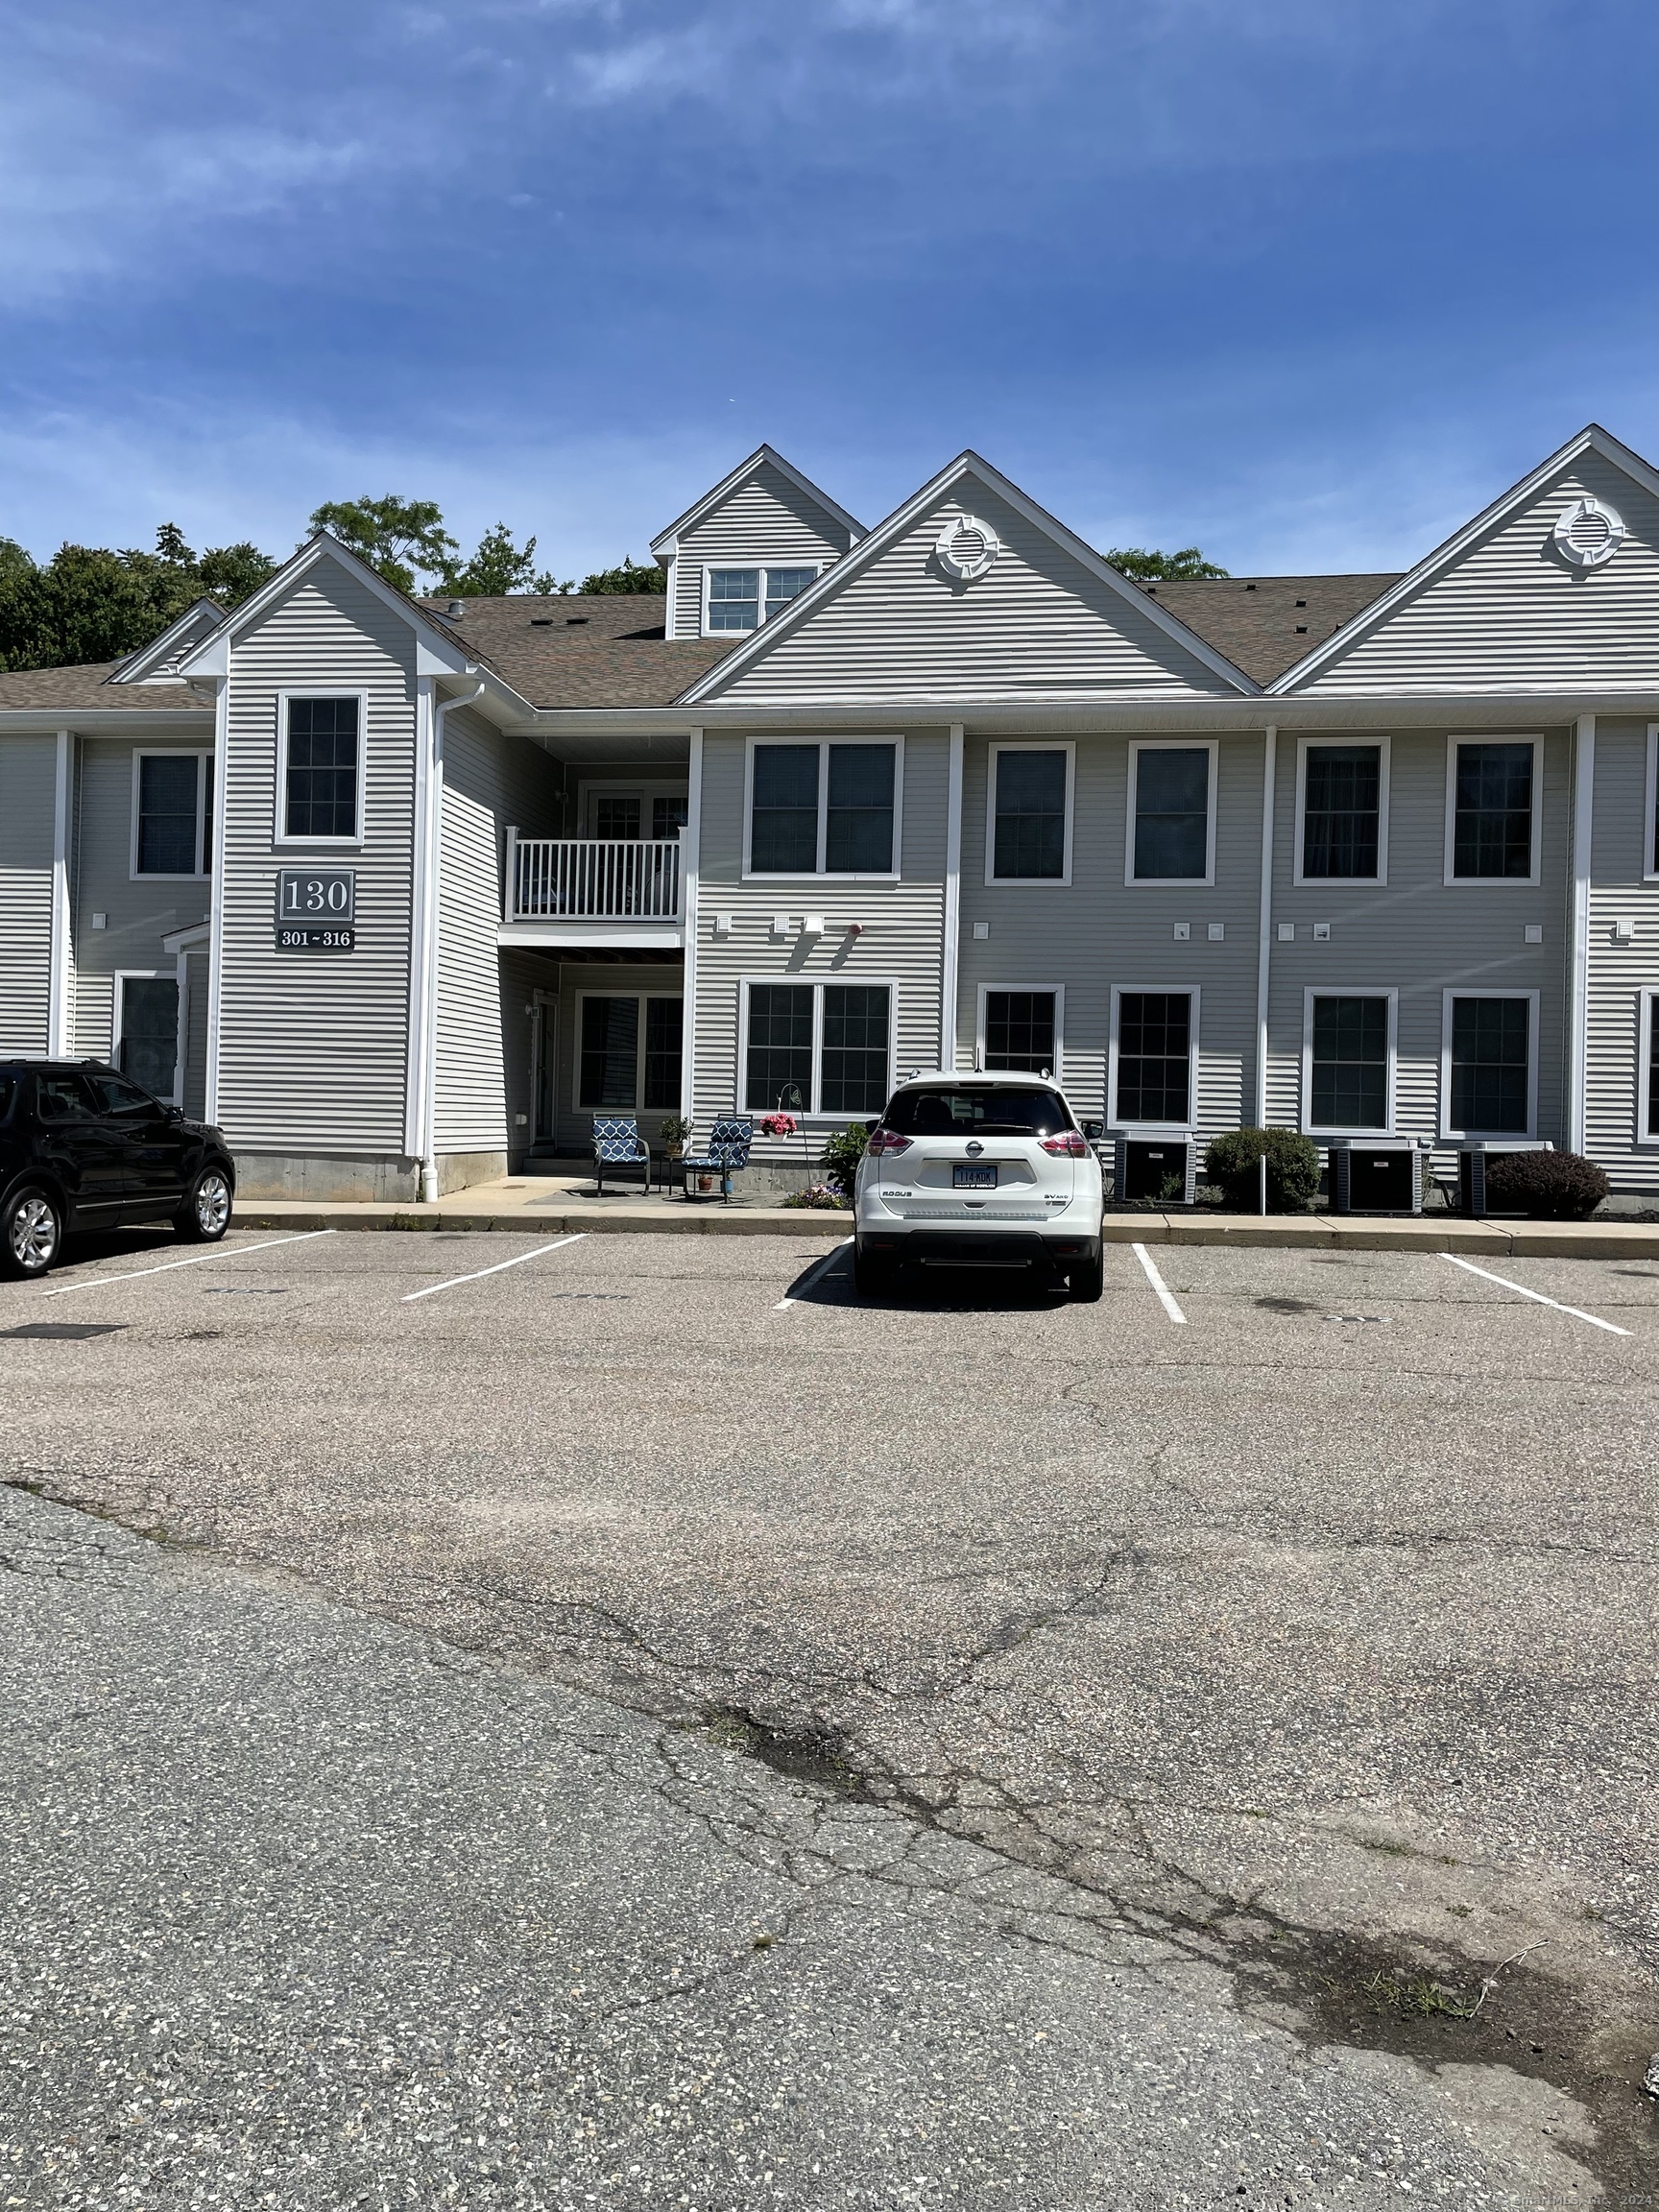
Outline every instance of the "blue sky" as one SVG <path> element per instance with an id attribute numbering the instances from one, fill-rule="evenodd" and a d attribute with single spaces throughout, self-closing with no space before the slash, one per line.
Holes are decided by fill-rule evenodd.
<path id="1" fill-rule="evenodd" d="M 254 9 L 212 0 L 0 0 L 0 529 L 44 556 L 61 539 L 141 544 L 169 517 L 200 544 L 246 537 L 285 552 L 319 500 L 389 491 L 437 498 L 464 540 L 503 517 L 564 575 L 628 553 L 764 438 L 870 522 L 971 444 L 1095 544 L 1196 542 L 1236 572 L 1391 567 L 1411 562 L 1590 418 L 1659 456 L 1659 363 L 1650 143 L 1659 30 L 1653 0 L 292 0 Z"/>

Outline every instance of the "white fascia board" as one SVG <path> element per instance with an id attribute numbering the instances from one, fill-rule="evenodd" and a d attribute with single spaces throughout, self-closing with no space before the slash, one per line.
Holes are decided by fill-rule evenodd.
<path id="1" fill-rule="evenodd" d="M 214 711 L 210 702 L 198 710 L 169 707 L 149 712 L 125 709 L 56 707 L 0 709 L 0 732 L 49 735 L 65 727 L 79 734 L 131 733 L 137 742 L 157 734 L 199 734 L 213 728 Z"/>
<path id="2" fill-rule="evenodd" d="M 1623 471 L 1655 497 L 1659 497 L 1659 471 L 1599 425 L 1592 423 L 1476 516 L 1361 613 L 1266 686 L 1268 697 L 1286 694 L 1372 633 L 1387 616 L 1440 576 L 1487 531 L 1526 506 L 1562 470 L 1591 450 Z"/>
<path id="3" fill-rule="evenodd" d="M 204 596 L 187 609 L 149 644 L 128 656 L 107 681 L 111 684 L 126 685 L 144 682 L 158 661 L 164 659 L 169 650 L 195 628 L 201 628 L 204 643 L 228 617 L 228 612 L 209 597 Z M 170 674 L 161 680 L 169 683 L 179 680 Z"/>
<path id="4" fill-rule="evenodd" d="M 864 526 L 769 445 L 763 445 L 650 541 L 650 549 L 655 555 L 673 550 L 680 532 L 690 528 L 734 491 L 763 464 L 770 463 L 797 488 L 848 529 L 855 542 L 866 535 Z"/>
<path id="5" fill-rule="evenodd" d="M 163 935 L 160 941 L 165 951 L 174 957 L 182 951 L 208 947 L 211 930 L 211 921 L 204 921 Z"/>
<path id="6" fill-rule="evenodd" d="M 744 643 L 719 661 L 678 698 L 675 705 L 701 705 L 716 697 L 725 684 L 803 624 L 820 605 L 845 589 L 941 498 L 965 477 L 974 477 L 1125 601 L 1146 613 L 1154 625 L 1243 695 L 1256 697 L 1262 688 L 1154 598 L 1138 588 L 995 468 L 970 449 L 957 457 L 799 595 L 785 613 L 760 625 Z M 946 699 L 917 704 L 951 704 Z"/>

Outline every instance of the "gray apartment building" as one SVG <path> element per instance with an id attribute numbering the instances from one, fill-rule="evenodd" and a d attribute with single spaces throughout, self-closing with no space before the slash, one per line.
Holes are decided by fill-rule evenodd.
<path id="1" fill-rule="evenodd" d="M 667 597 L 409 600 L 324 534 L 232 613 L 205 601 L 121 664 L 0 674 L 0 1052 L 103 1056 L 228 1133 L 245 1193 L 411 1198 L 583 1150 L 593 1114 L 758 1115 L 798 1097 L 809 1130 L 874 1116 L 893 1080 L 924 1068 L 1052 1068 L 1083 1113 L 1124 1134 L 1196 1134 L 1267 1120 L 1315 1137 L 1537 1138 L 1590 1154 L 1623 1193 L 1659 1192 L 1654 1004 L 1659 982 L 1659 471 L 1591 426 L 1406 574 L 1134 583 L 972 452 L 868 530 L 770 447 L 753 455 L 657 538 Z"/>

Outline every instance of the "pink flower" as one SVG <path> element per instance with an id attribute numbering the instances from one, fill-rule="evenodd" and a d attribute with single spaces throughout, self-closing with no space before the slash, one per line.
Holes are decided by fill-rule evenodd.
<path id="1" fill-rule="evenodd" d="M 761 1118 L 760 1127 L 764 1134 L 775 1138 L 796 1134 L 798 1125 L 794 1117 L 784 1113 L 776 1113 Z"/>

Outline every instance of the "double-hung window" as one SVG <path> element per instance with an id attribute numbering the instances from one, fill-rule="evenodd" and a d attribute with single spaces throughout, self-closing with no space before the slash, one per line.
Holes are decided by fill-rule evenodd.
<path id="1" fill-rule="evenodd" d="M 594 993 L 580 996 L 578 1106 L 598 1111 L 677 1111 L 681 1095 L 683 999 L 664 996 Z"/>
<path id="2" fill-rule="evenodd" d="M 133 822 L 131 871 L 132 877 L 198 878 L 209 875 L 211 866 L 212 756 L 208 752 L 136 752 L 133 762 Z"/>
<path id="3" fill-rule="evenodd" d="M 1060 1016 L 1061 993 L 1057 990 L 1002 990 L 986 987 L 983 991 L 982 1034 L 982 1067 L 987 1070 L 1013 1070 L 1060 1076 Z"/>
<path id="4" fill-rule="evenodd" d="M 1659 1020 L 1655 1019 L 1659 994 L 1651 990 L 1641 993 L 1639 1002 L 1639 1040 L 1640 1065 L 1638 1074 L 1639 1108 L 1637 1142 L 1646 1144 L 1659 1142 Z"/>
<path id="5" fill-rule="evenodd" d="M 1136 741 L 1130 747 L 1127 883 L 1208 884 L 1214 882 L 1217 743 L 1211 740 L 1200 742 Z"/>
<path id="6" fill-rule="evenodd" d="M 1116 1126 L 1181 1129 L 1191 1127 L 1197 1040 L 1197 991 L 1124 990 L 1114 989 L 1110 1075 L 1111 1119 Z"/>
<path id="7" fill-rule="evenodd" d="M 1531 1137 L 1535 1113 L 1534 1054 L 1538 995 L 1534 992 L 1481 994 L 1447 992 L 1443 1034 L 1443 1137 Z"/>
<path id="8" fill-rule="evenodd" d="M 279 768 L 279 837 L 294 842 L 356 843 L 362 837 L 363 695 L 287 694 L 281 702 L 283 715 Z"/>
<path id="9" fill-rule="evenodd" d="M 889 878 L 898 874 L 902 769 L 899 738 L 869 742 L 755 743 L 751 750 L 750 836 L 747 873 L 752 876 L 828 876 L 851 878 Z"/>
<path id="10" fill-rule="evenodd" d="M 815 582 L 819 572 L 817 565 L 708 568 L 705 629 L 708 634 L 749 633 L 786 609 L 791 602 Z"/>
<path id="11" fill-rule="evenodd" d="M 870 1116 L 881 1113 L 891 1090 L 893 991 L 891 984 L 781 983 L 755 981 L 744 991 L 742 1098 L 745 1112 Z"/>
<path id="12" fill-rule="evenodd" d="M 1449 883 L 1500 880 L 1535 882 L 1538 875 L 1537 741 L 1528 738 L 1478 741 L 1452 738 L 1449 743 L 1445 880 Z"/>
<path id="13" fill-rule="evenodd" d="M 991 828 L 986 873 L 986 883 L 1069 884 L 1070 879 L 1074 745 L 992 744 L 989 757 Z"/>
<path id="14" fill-rule="evenodd" d="M 1386 881 L 1387 748 L 1385 742 L 1337 745 L 1303 740 L 1300 748 L 1299 776 L 1300 793 L 1296 881 L 1313 883 L 1336 879 Z"/>
<path id="15" fill-rule="evenodd" d="M 1304 1132 L 1387 1132 L 1392 1126 L 1392 1071 L 1395 1000 L 1390 993 L 1330 993 L 1308 990 L 1305 1002 L 1304 1053 Z"/>

